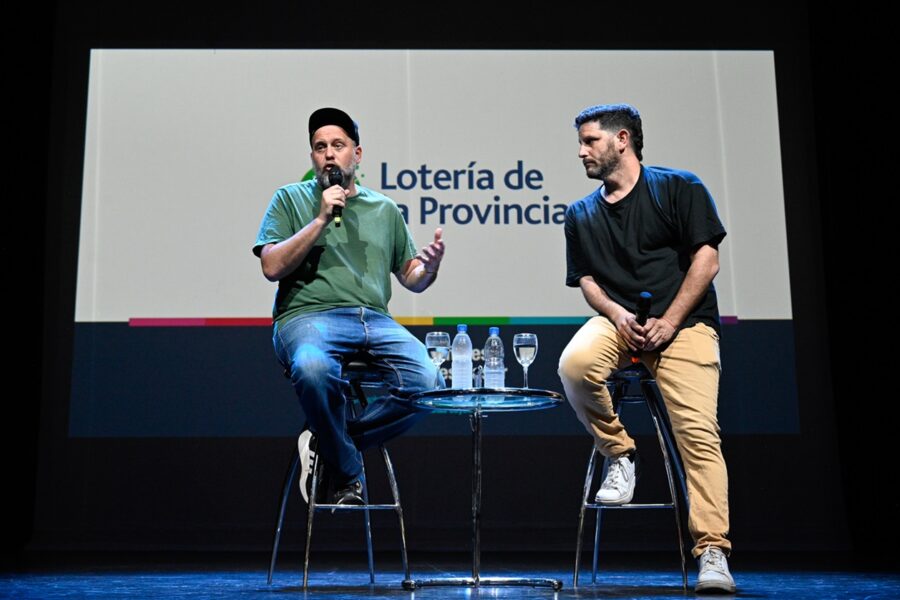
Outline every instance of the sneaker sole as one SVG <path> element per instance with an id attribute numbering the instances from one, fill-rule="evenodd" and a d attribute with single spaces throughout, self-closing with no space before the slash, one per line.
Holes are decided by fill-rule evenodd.
<path id="1" fill-rule="evenodd" d="M 631 502 L 634 493 L 633 489 L 629 495 L 620 499 L 605 501 L 599 499 L 595 497 L 594 503 L 598 504 L 609 505 L 613 506 L 626 504 Z"/>
<path id="2" fill-rule="evenodd" d="M 602 501 L 596 495 L 594 501 L 596 504 L 611 505 L 621 505 L 626 504 L 631 502 L 633 498 L 636 485 L 631 487 L 631 489 L 628 495 L 618 499 L 607 501 Z M 636 484 L 636 477 L 635 482 Z"/>
<path id="3" fill-rule="evenodd" d="M 299 486 L 304 502 L 309 503 L 309 493 L 307 487 L 308 480 L 311 475 L 312 466 L 312 462 L 310 454 L 310 446 L 312 435 L 312 431 L 306 430 L 298 437 L 298 446 L 300 465 L 300 471 Z"/>
<path id="4" fill-rule="evenodd" d="M 725 582 L 698 582 L 695 586 L 695 592 L 701 593 L 706 592 L 710 592 L 727 593 L 732 594 L 736 592 L 736 584 L 729 584 Z"/>

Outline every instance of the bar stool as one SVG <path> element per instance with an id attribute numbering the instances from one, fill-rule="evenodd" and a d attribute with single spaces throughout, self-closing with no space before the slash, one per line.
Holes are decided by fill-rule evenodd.
<path id="1" fill-rule="evenodd" d="M 619 505 L 606 505 L 593 502 L 590 497 L 597 458 L 600 454 L 596 447 L 592 447 L 586 475 L 579 518 L 573 585 L 578 585 L 585 511 L 589 509 L 596 510 L 596 518 L 591 582 L 596 584 L 600 531 L 602 512 L 606 510 L 635 509 L 673 509 L 676 526 L 678 546 L 680 552 L 683 589 L 687 591 L 687 575 L 685 551 L 683 540 L 680 497 L 688 507 L 686 482 L 680 456 L 673 439 L 663 400 L 655 380 L 644 363 L 636 363 L 621 369 L 612 374 L 607 381 L 617 413 L 622 403 L 643 403 L 649 410 L 656 432 L 667 475 L 670 501 L 659 503 L 630 503 Z M 679 485 L 677 493 L 675 479 L 676 475 Z"/>
<path id="2" fill-rule="evenodd" d="M 321 478 L 323 465 L 317 452 L 312 468 L 311 492 L 308 505 L 303 580 L 303 589 L 308 588 L 308 576 L 314 515 L 319 510 L 342 511 L 360 511 L 364 513 L 364 518 L 370 582 L 375 582 L 370 510 L 394 510 L 398 516 L 401 540 L 401 556 L 406 580 L 410 579 L 403 514 L 393 465 L 386 447 L 380 444 L 379 449 L 382 456 L 392 496 L 392 503 L 369 504 L 368 488 L 364 459 L 362 477 L 365 506 L 325 504 L 317 502 L 316 498 Z M 381 377 L 373 368 L 374 357 L 367 353 L 359 353 L 345 360 L 342 369 L 342 378 L 349 381 L 351 392 L 346 397 L 354 413 L 368 404 L 364 387 L 378 387 L 383 383 Z M 279 547 L 286 508 L 290 492 L 294 485 L 299 465 L 299 449 L 294 442 L 292 457 L 284 479 L 275 530 L 267 583 L 271 585 Z M 286 371 L 286 377 L 291 375 Z"/>

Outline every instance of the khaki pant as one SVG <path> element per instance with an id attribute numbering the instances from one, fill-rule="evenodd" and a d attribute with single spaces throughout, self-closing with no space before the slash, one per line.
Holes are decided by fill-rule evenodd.
<path id="1" fill-rule="evenodd" d="M 686 474 L 689 503 L 689 528 L 695 544 L 692 555 L 699 556 L 708 545 L 719 546 L 728 555 L 732 546 L 726 538 L 729 527 L 726 466 L 721 452 L 717 412 L 717 401 L 720 366 L 718 334 L 704 323 L 679 331 L 669 346 L 662 351 L 645 352 L 641 358 L 653 374 L 663 397 Z M 590 319 L 576 334 L 560 356 L 559 373 L 568 399 L 579 419 L 593 437 L 600 453 L 607 457 L 620 455 L 635 448 L 635 442 L 628 434 L 613 409 L 611 397 L 604 383 L 614 370 L 631 363 L 628 349 L 612 322 L 601 316 Z"/>

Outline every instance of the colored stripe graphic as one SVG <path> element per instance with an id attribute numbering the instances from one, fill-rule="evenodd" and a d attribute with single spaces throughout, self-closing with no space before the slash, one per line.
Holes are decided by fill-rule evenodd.
<path id="1" fill-rule="evenodd" d="M 130 327 L 237 327 L 260 326 L 270 327 L 272 324 L 272 318 L 130 318 L 128 323 Z"/>
<path id="2" fill-rule="evenodd" d="M 454 326 L 461 323 L 483 326 L 537 325 L 582 325 L 591 317 L 556 317 L 542 316 L 516 317 L 456 316 L 454 317 L 395 317 L 396 321 L 405 326 Z M 128 322 L 130 327 L 271 327 L 273 322 L 271 318 L 130 318 Z M 737 316 L 721 316 L 722 325 L 737 325 L 739 321 Z"/>

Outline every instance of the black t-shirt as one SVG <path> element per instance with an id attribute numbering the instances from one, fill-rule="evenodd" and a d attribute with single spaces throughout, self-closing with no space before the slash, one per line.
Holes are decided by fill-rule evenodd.
<path id="1" fill-rule="evenodd" d="M 717 246 L 726 234 L 712 198 L 700 180 L 693 173 L 658 167 L 642 167 L 638 182 L 629 194 L 612 205 L 603 199 L 599 190 L 569 206 L 565 216 L 565 230 L 567 245 L 567 286 L 578 287 L 582 276 L 591 276 L 610 298 L 630 311 L 635 312 L 637 299 L 642 290 L 653 294 L 650 316 L 661 317 L 675 297 L 690 265 L 690 253 L 701 244 Z M 706 293 L 681 327 L 689 327 L 701 321 L 719 331 L 719 318 L 715 288 L 711 283 Z"/>

